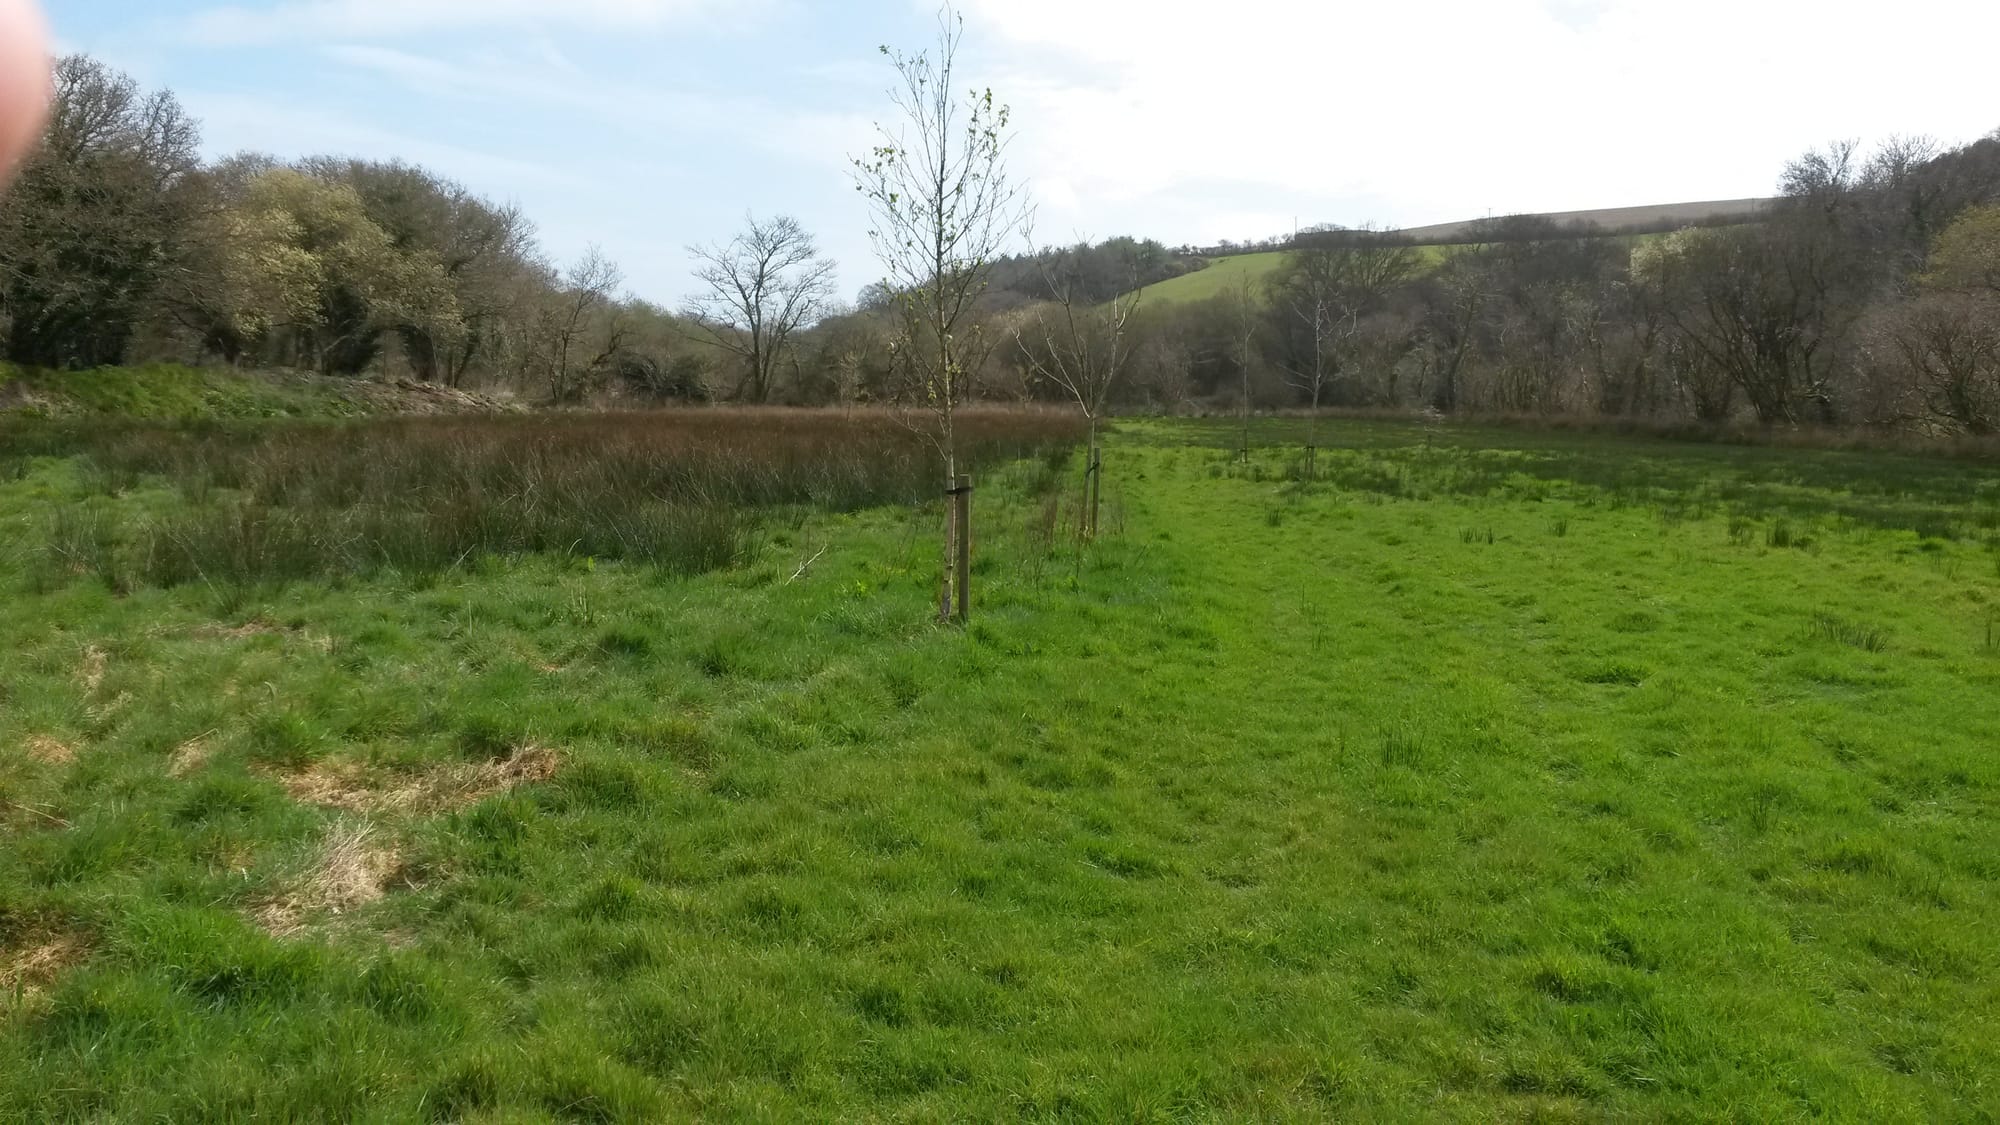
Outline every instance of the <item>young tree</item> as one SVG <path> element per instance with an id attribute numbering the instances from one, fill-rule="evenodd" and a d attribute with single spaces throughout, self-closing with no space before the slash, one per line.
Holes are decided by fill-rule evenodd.
<path id="1" fill-rule="evenodd" d="M 1289 385 L 1308 394 L 1310 403 L 1302 471 L 1308 482 L 1315 477 L 1317 423 L 1324 390 L 1332 372 L 1331 337 L 1335 329 L 1338 278 L 1336 260 L 1327 249 L 1295 251 L 1267 286 L 1275 306 L 1309 333 L 1302 355 L 1284 367 Z"/>
<path id="2" fill-rule="evenodd" d="M 1086 243 L 1075 247 L 1038 256 L 1045 285 L 1054 298 L 1031 313 L 1031 324 L 1015 337 L 1032 374 L 1065 392 L 1078 403 L 1088 427 L 1085 487 L 1084 536 L 1095 539 L 1099 524 L 1103 463 L 1099 434 L 1101 419 L 1111 395 L 1128 362 L 1127 328 L 1141 301 L 1141 290 L 1132 283 L 1103 303 L 1092 302 L 1081 292 L 1087 281 L 1083 266 L 1090 249 Z"/>
<path id="3" fill-rule="evenodd" d="M 1274 305 L 1307 333 L 1307 340 L 1287 369 L 1291 385 L 1309 395 L 1311 410 L 1306 438 L 1304 473 L 1309 481 L 1315 474 L 1318 415 L 1331 382 L 1354 367 L 1363 344 L 1363 318 L 1377 311 L 1392 292 L 1415 277 L 1418 260 L 1412 247 L 1367 231 L 1324 231 L 1305 236 L 1267 286 Z"/>
<path id="4" fill-rule="evenodd" d="M 878 125 L 880 143 L 853 163 L 855 186 L 868 203 L 873 221 L 870 234 L 897 306 L 895 346 L 928 422 L 923 428 L 940 458 L 948 490 L 958 489 L 957 410 L 990 348 L 974 318 L 976 302 L 988 285 L 996 259 L 1026 219 L 1026 202 L 1021 190 L 1010 182 L 1005 163 L 1010 112 L 990 91 L 962 88 L 957 70 L 964 33 L 963 19 L 949 2 L 940 10 L 934 50 L 908 54 L 883 46 L 900 79 L 889 92 L 899 120 L 894 126 Z M 947 515 L 940 618 L 949 618 L 955 593 L 961 620 L 969 609 L 969 595 L 955 577 L 953 563 L 968 529 Z"/>
<path id="5" fill-rule="evenodd" d="M 747 230 L 726 244 L 688 247 L 700 265 L 695 274 L 706 290 L 688 301 L 683 314 L 710 342 L 744 362 L 749 402 L 768 402 L 779 367 L 795 334 L 821 317 L 833 295 L 835 263 L 820 256 L 814 238 L 794 219 L 782 216 L 763 224 L 750 216 Z"/>
<path id="6" fill-rule="evenodd" d="M 1249 280 L 1245 278 L 1231 295 L 1231 343 L 1240 380 L 1240 436 L 1239 459 L 1247 465 L 1250 458 L 1250 428 L 1252 397 L 1251 383 L 1254 353 L 1253 345 L 1258 331 L 1257 314 L 1258 306 Z"/>

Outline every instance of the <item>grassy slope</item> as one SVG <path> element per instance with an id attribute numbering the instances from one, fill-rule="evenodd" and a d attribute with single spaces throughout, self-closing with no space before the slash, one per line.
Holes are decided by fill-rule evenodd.
<path id="1" fill-rule="evenodd" d="M 1988 534 L 2000 520 L 2000 474 L 1900 458 L 1470 434 L 1344 424 L 1320 460 L 1334 483 L 1303 492 L 1275 480 L 1285 455 L 1268 449 L 1248 474 L 1229 466 L 1224 428 L 1133 426 L 1113 446 L 1126 533 L 1081 560 L 1034 546 L 1024 470 L 984 488 L 983 613 L 967 634 L 927 628 L 930 525 L 887 511 L 781 529 L 743 570 L 678 582 L 617 565 L 497 564 L 421 589 L 384 579 L 227 598 L 194 589 L 117 598 L 82 583 L 1 603 L 0 766 L 0 938 L 66 926 L 91 955 L 0 1019 L 0 1117 L 596 1117 L 1452 1118 L 1658 1116 L 1923 1120 L 1996 1114 L 1997 767 L 1999 660 L 1983 632 L 2000 595 Z M 568 754 L 561 776 L 452 814 L 346 813 L 295 804 L 269 775 L 319 760 L 401 769 L 481 758 L 530 741 Z M 244 916 L 289 886 L 328 834 L 365 818 L 405 862 L 391 894 L 296 941 L 268 938 Z M 47 462 L 0 492 L 0 520 L 17 525 L 77 486 L 68 467 Z M 214 757 L 177 781 L 165 763 L 199 737 Z M 74 764 L 40 762 L 20 748 L 39 737 L 76 747 Z"/>
<path id="2" fill-rule="evenodd" d="M 1258 295 L 1264 280 L 1280 267 L 1286 255 L 1282 250 L 1216 258 L 1204 269 L 1146 287 L 1142 291 L 1142 302 L 1151 305 L 1166 305 L 1196 302 L 1239 291 L 1246 281 Z M 1435 270 L 1452 253 L 1463 248 L 1458 246 L 1427 245 L 1416 247 L 1423 271 Z M 1664 236 L 1656 235 L 1619 236 L 1634 245 Z"/>
<path id="3" fill-rule="evenodd" d="M 26 372 L 0 365 L 0 413 L 11 411 L 57 415 L 112 416 L 190 420 L 295 417 L 345 417 L 361 413 L 360 408 L 336 392 L 330 381 L 283 383 L 251 374 L 168 365 L 100 369 L 80 372 Z"/>
<path id="4" fill-rule="evenodd" d="M 486 412 L 509 409 L 505 403 L 440 387 L 321 376 L 292 372 L 266 372 L 160 364 L 77 371 L 26 371 L 0 363 L 0 419 L 12 414 L 73 418 L 115 418 L 170 420 L 340 419 L 382 414 Z"/>
<path id="5" fill-rule="evenodd" d="M 1152 305 L 1196 302 L 1239 291 L 1246 281 L 1259 296 L 1264 279 L 1279 268 L 1287 254 L 1281 250 L 1216 258 L 1204 269 L 1146 287 L 1142 291 L 1142 303 Z M 1434 269 L 1455 247 L 1425 246 L 1415 248 L 1425 270 Z"/>

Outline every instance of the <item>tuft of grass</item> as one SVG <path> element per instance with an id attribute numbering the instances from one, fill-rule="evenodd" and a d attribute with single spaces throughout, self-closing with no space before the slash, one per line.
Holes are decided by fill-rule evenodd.
<path id="1" fill-rule="evenodd" d="M 1408 727 L 1399 726 L 1383 730 L 1378 739 L 1378 759 L 1383 766 L 1395 768 L 1414 768 L 1422 764 L 1427 754 L 1426 742 L 1420 732 Z"/>
<path id="2" fill-rule="evenodd" d="M 1773 550 L 1795 549 L 1800 550 L 1810 550 L 1815 544 L 1815 540 L 1797 529 L 1787 520 L 1781 518 L 1773 522 L 1766 532 L 1766 545 Z"/>
<path id="3" fill-rule="evenodd" d="M 1810 634 L 1817 639 L 1872 653 L 1880 653 L 1888 648 L 1887 634 L 1878 627 L 1851 621 L 1829 613 L 1820 613 L 1815 615 L 1810 627 Z"/>
<path id="4" fill-rule="evenodd" d="M 364 908 L 382 899 L 391 884 L 403 871 L 402 861 L 394 848 L 378 838 L 372 829 L 362 824 L 335 826 L 312 854 L 307 864 L 290 879 L 282 892 L 260 903 L 253 912 L 256 923 L 275 938 L 294 938 L 304 933 L 310 923 L 337 920 L 341 915 Z"/>

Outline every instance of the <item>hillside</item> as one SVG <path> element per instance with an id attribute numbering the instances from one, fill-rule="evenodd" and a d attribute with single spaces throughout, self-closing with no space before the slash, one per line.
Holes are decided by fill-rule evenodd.
<path id="1" fill-rule="evenodd" d="M 1685 203 L 1546 213 L 1527 217 L 1544 220 L 1566 227 L 1583 226 L 1602 233 L 1652 233 L 1705 225 L 1727 225 L 1753 221 L 1770 206 L 1772 200 L 1759 198 Z M 1426 244 L 1462 243 L 1470 239 L 1480 225 L 1493 221 L 1489 218 L 1468 220 L 1405 229 L 1396 232 L 1416 242 Z"/>
<path id="2" fill-rule="evenodd" d="M 1535 214 L 1508 218 L 1541 220 L 1567 228 L 1584 228 L 1590 234 L 1645 236 L 1695 226 L 1735 224 L 1754 221 L 1772 202 L 1767 199 L 1739 199 Z M 1171 304 L 1202 301 L 1241 288 L 1246 282 L 1254 287 L 1284 259 L 1284 250 L 1214 257 L 1205 269 L 1150 286 L 1141 291 L 1145 304 Z M 1418 245 L 1431 269 L 1443 262 L 1454 250 L 1477 241 L 1481 227 L 1495 221 L 1490 217 L 1392 231 Z"/>
<path id="3" fill-rule="evenodd" d="M 0 363 L 0 417 L 130 417 L 181 421 L 286 418 L 320 419 L 391 415 L 427 415 L 506 412 L 517 407 L 490 396 L 405 380 L 380 381 L 290 372 L 241 371 L 162 364 L 69 372 L 25 370 Z"/>
<path id="4" fill-rule="evenodd" d="M 1254 289 L 1281 264 L 1286 255 L 1285 251 L 1267 251 L 1212 259 L 1207 268 L 1144 288 L 1141 292 L 1142 305 L 1154 305 L 1198 302 L 1238 290 L 1247 283 Z M 1416 247 L 1427 272 L 1442 263 L 1456 247 L 1437 245 Z"/>

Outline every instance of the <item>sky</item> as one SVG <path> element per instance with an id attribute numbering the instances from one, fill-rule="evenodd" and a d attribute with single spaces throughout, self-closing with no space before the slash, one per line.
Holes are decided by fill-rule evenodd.
<path id="1" fill-rule="evenodd" d="M 963 78 L 1014 107 L 1010 170 L 1036 203 L 1032 239 L 1044 244 L 1129 234 L 1175 245 L 1257 240 L 1311 224 L 1414 226 L 1481 216 L 1770 195 L 1787 159 L 1833 140 L 1924 134 L 1955 145 L 2000 129 L 1990 58 L 2000 30 L 1996 0 L 1227 0 L 958 0 L 967 27 Z M 151 87 L 170 87 L 199 120 L 211 155 L 256 149 L 287 158 L 326 153 L 414 161 L 529 214 L 549 255 L 567 262 L 596 244 L 622 265 L 632 294 L 672 307 L 692 291 L 688 245 L 728 240 L 750 216 L 793 215 L 817 235 L 849 296 L 880 276 L 848 168 L 893 116 L 886 91 L 894 76 L 881 45 L 920 50 L 936 38 L 937 0 L 44 0 L 60 52 L 87 51 Z"/>

